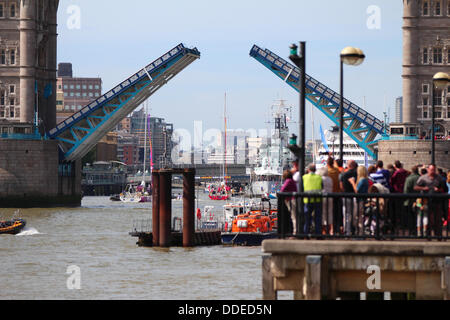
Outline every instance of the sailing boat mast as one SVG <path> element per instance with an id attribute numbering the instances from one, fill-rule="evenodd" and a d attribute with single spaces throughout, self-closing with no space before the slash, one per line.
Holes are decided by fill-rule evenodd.
<path id="1" fill-rule="evenodd" d="M 227 158 L 227 127 L 226 110 L 226 91 L 225 94 L 224 113 L 224 165 L 223 174 L 223 178 L 225 182 L 225 187 L 227 178 L 226 177 L 227 172 L 226 167 L 227 161 L 226 156 Z"/>
<path id="2" fill-rule="evenodd" d="M 146 186 L 145 185 L 146 166 L 146 160 L 147 142 L 147 109 L 148 103 L 146 100 L 144 103 L 144 108 L 145 110 L 144 115 L 145 113 L 144 120 L 145 131 L 144 138 L 144 150 L 143 167 L 143 176 L 142 185 Z"/>

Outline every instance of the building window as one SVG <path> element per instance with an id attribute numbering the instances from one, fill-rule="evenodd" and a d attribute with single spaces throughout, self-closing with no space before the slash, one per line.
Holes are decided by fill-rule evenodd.
<path id="1" fill-rule="evenodd" d="M 0 105 L 3 106 L 5 105 L 5 94 L 6 93 L 2 92 L 0 94 Z"/>
<path id="2" fill-rule="evenodd" d="M 450 17 L 450 1 L 448 1 L 447 11 L 447 15 L 449 15 Z"/>
<path id="3" fill-rule="evenodd" d="M 15 94 L 15 85 L 10 85 L 9 89 L 11 90 L 9 91 L 11 95 L 12 94 Z"/>
<path id="4" fill-rule="evenodd" d="M 70 96 L 73 97 L 74 95 L 73 91 L 72 93 L 71 91 Z"/>
<path id="5" fill-rule="evenodd" d="M 70 89 L 74 89 L 74 85 L 70 85 Z"/>
<path id="6" fill-rule="evenodd" d="M 437 118 L 441 118 L 442 117 L 442 113 L 440 112 L 435 112 L 434 115 L 435 120 Z"/>
<path id="7" fill-rule="evenodd" d="M 68 89 L 68 85 L 64 85 L 64 87 L 63 85 L 64 89 Z"/>
<path id="8" fill-rule="evenodd" d="M 422 56 L 423 64 L 428 64 L 429 60 L 428 62 L 428 48 L 423 48 L 423 54 Z"/>
<path id="9" fill-rule="evenodd" d="M 423 118 L 426 118 L 424 119 L 428 118 L 428 114 L 427 111 L 423 111 Z"/>
<path id="10" fill-rule="evenodd" d="M 435 92 L 434 99 L 434 103 L 437 107 L 438 106 L 442 105 L 442 92 L 441 90 L 436 90 Z"/>
<path id="11" fill-rule="evenodd" d="M 92 85 L 91 85 L 89 85 L 89 89 L 91 89 L 92 91 L 93 87 Z"/>
<path id="12" fill-rule="evenodd" d="M 422 9 L 422 14 L 426 16 L 429 15 L 429 5 L 428 0 L 424 0 L 423 2 Z"/>
<path id="13" fill-rule="evenodd" d="M 428 106 L 428 97 L 423 97 L 423 106 Z"/>
<path id="14" fill-rule="evenodd" d="M 14 118 L 14 108 L 10 108 L 10 115 L 9 113 L 10 118 Z"/>
<path id="15" fill-rule="evenodd" d="M 16 99 L 12 98 L 10 100 L 10 106 L 14 106 L 15 104 L 15 100 Z"/>
<path id="16" fill-rule="evenodd" d="M 4 5 L 2 2 L 0 5 L 0 18 L 4 18 Z"/>
<path id="17" fill-rule="evenodd" d="M 99 89 L 99 85 L 95 85 L 95 89 Z"/>
<path id="18" fill-rule="evenodd" d="M 82 89 L 85 89 L 83 90 L 87 89 L 87 86 L 86 85 L 82 85 Z"/>
<path id="19" fill-rule="evenodd" d="M 15 65 L 16 63 L 16 57 L 15 50 L 11 50 L 10 55 L 10 63 L 11 65 Z"/>
<path id="20" fill-rule="evenodd" d="M 5 65 L 6 63 L 6 53 L 4 49 L 3 48 L 0 52 L 0 63 L 1 65 Z"/>
<path id="21" fill-rule="evenodd" d="M 76 89 L 80 89 L 82 87 L 80 85 L 76 85 Z"/>
<path id="22" fill-rule="evenodd" d="M 427 84 L 423 84 L 422 87 L 422 93 L 427 94 L 429 93 L 429 85 Z"/>
<path id="23" fill-rule="evenodd" d="M 14 3 L 12 3 L 10 7 L 10 17 L 12 18 L 16 17 L 16 4 Z"/>
<path id="24" fill-rule="evenodd" d="M 441 1 L 439 0 L 435 0 L 434 13 L 434 15 L 439 16 L 441 15 Z"/>
<path id="25" fill-rule="evenodd" d="M 433 63 L 436 64 L 442 64 L 442 48 L 433 48 Z"/>

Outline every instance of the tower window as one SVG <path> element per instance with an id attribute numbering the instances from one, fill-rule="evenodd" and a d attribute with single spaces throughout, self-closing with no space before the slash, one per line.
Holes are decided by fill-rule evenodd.
<path id="1" fill-rule="evenodd" d="M 423 100 L 423 104 L 424 106 L 428 106 L 428 97 L 424 97 Z"/>
<path id="2" fill-rule="evenodd" d="M 0 105 L 3 106 L 5 105 L 5 93 L 2 91 L 0 94 Z"/>
<path id="3" fill-rule="evenodd" d="M 12 98 L 10 100 L 10 106 L 14 106 L 15 104 L 15 100 L 16 99 Z"/>
<path id="4" fill-rule="evenodd" d="M 422 93 L 427 94 L 429 93 L 429 85 L 427 84 L 423 84 L 422 87 Z"/>
<path id="5" fill-rule="evenodd" d="M 16 17 L 16 4 L 12 3 L 14 4 L 11 4 L 10 9 L 10 17 L 12 18 Z"/>
<path id="6" fill-rule="evenodd" d="M 442 48 L 433 48 L 433 63 L 436 64 L 442 64 Z"/>
<path id="7" fill-rule="evenodd" d="M 435 0 L 435 9 L 434 7 L 435 11 L 434 13 L 436 16 L 440 16 L 441 14 L 441 1 L 439 0 L 437 1 Z"/>
<path id="8" fill-rule="evenodd" d="M 1 65 L 5 65 L 6 63 L 6 54 L 5 50 L 2 49 L 0 52 L 0 63 Z"/>
<path id="9" fill-rule="evenodd" d="M 423 64 L 428 64 L 428 48 L 423 48 L 423 56 L 422 54 L 423 60 Z"/>
<path id="10" fill-rule="evenodd" d="M 428 114 L 427 111 L 424 111 L 423 113 L 423 117 L 424 119 L 428 118 Z"/>
<path id="11" fill-rule="evenodd" d="M 10 63 L 11 65 L 15 65 L 16 63 L 16 57 L 15 50 L 11 50 L 10 55 Z"/>
<path id="12" fill-rule="evenodd" d="M 434 103 L 437 107 L 438 106 L 442 105 L 442 90 L 436 90 L 434 96 Z"/>
<path id="13" fill-rule="evenodd" d="M 0 18 L 4 18 L 4 5 L 2 2 L 0 5 Z"/>
<path id="14" fill-rule="evenodd" d="M 15 92 L 15 85 L 10 85 L 10 94 L 14 94 Z"/>
<path id="15" fill-rule="evenodd" d="M 423 2 L 422 9 L 422 14 L 426 16 L 429 15 L 429 5 L 428 0 L 424 0 Z"/>

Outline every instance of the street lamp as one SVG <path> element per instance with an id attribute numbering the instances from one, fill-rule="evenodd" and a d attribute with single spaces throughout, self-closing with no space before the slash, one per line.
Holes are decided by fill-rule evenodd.
<path id="1" fill-rule="evenodd" d="M 299 171 L 298 192 L 304 192 L 303 183 L 303 176 L 305 173 L 305 117 L 306 95 L 306 72 L 305 68 L 306 64 L 306 42 L 300 42 L 300 56 L 298 53 L 298 49 L 297 45 L 293 44 L 290 47 L 290 60 L 300 69 L 299 86 L 299 148 L 296 150 L 290 150 L 294 152 L 297 151 L 298 157 L 298 169 Z M 303 196 L 296 200 L 300 202 L 300 217 L 304 216 Z M 296 219 L 296 231 L 300 231 L 300 219 Z M 292 142 L 296 142 L 294 136 L 291 138 Z"/>
<path id="2" fill-rule="evenodd" d="M 435 89 L 442 90 L 444 90 L 449 82 L 450 82 L 450 78 L 448 74 L 443 72 L 439 72 L 434 75 L 433 79 L 432 98 L 432 109 L 431 113 L 432 113 L 431 136 L 432 141 L 431 146 L 431 164 L 435 164 Z"/>
<path id="3" fill-rule="evenodd" d="M 306 94 L 306 73 L 305 69 L 306 61 L 306 42 L 300 42 L 300 56 L 298 53 L 298 47 L 295 43 L 290 46 L 290 60 L 300 69 L 299 88 L 299 142 L 298 159 L 299 174 L 298 191 L 303 193 L 303 187 L 302 178 L 305 173 L 305 116 Z"/>
<path id="4" fill-rule="evenodd" d="M 358 48 L 350 47 L 346 47 L 341 51 L 340 58 L 340 158 L 343 162 L 344 156 L 343 146 L 344 122 L 344 100 L 343 79 L 344 75 L 343 74 L 343 65 L 345 64 L 355 66 L 361 65 L 365 58 L 365 56 L 362 50 Z"/>

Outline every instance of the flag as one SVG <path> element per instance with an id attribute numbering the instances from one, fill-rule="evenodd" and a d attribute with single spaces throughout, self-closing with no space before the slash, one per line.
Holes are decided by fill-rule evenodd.
<path id="1" fill-rule="evenodd" d="M 321 124 L 320 125 L 320 133 L 322 142 L 325 149 L 328 154 L 329 152 L 329 148 L 326 141 L 323 130 Z"/>

